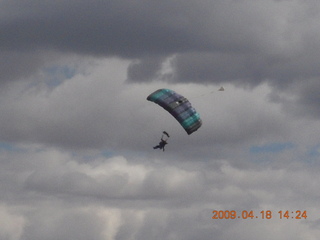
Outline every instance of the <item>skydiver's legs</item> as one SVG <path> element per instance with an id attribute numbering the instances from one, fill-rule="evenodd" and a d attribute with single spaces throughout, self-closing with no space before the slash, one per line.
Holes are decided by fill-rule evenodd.
<path id="1" fill-rule="evenodd" d="M 163 149 L 161 150 L 165 151 L 164 148 L 164 146 L 160 145 L 156 145 L 158 146 L 153 147 L 153 149 Z"/>

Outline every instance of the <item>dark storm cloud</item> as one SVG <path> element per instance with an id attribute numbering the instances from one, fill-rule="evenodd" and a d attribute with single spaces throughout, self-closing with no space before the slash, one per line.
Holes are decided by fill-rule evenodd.
<path id="1" fill-rule="evenodd" d="M 236 84 L 248 84 L 255 86 L 260 84 L 265 81 L 271 82 L 273 84 L 280 87 L 287 87 L 292 83 L 304 79 L 316 77 L 320 75 L 320 69 L 316 66 L 319 62 L 314 58 L 318 55 L 317 51 L 304 52 L 305 56 L 295 56 L 291 58 L 288 56 L 262 54 L 250 53 L 197 53 L 179 54 L 173 62 L 173 68 L 175 69 L 172 80 L 180 82 L 197 82 L 214 83 L 228 82 Z"/>
<path id="2" fill-rule="evenodd" d="M 310 78 L 312 79 L 307 79 L 299 81 L 293 84 L 289 88 L 285 90 L 281 89 L 279 90 L 275 90 L 270 94 L 269 99 L 274 102 L 283 104 L 283 110 L 291 114 L 299 117 L 303 117 L 310 116 L 315 119 L 318 119 L 320 115 L 319 102 L 320 104 L 320 94 L 319 96 L 320 88 L 320 84 L 319 79 L 315 78 Z"/>
<path id="3" fill-rule="evenodd" d="M 157 1 L 134 0 L 98 1 L 47 1 L 29 0 L 22 3 L 8 0 L 0 2 L 2 14 L 0 28 L 0 51 L 6 53 L 10 61 L 17 52 L 52 50 L 97 56 L 116 56 L 124 58 L 138 59 L 138 63 L 133 63 L 128 70 L 128 80 L 137 82 L 150 80 L 154 78 L 176 82 L 190 82 L 207 83 L 227 81 L 255 85 L 268 80 L 284 86 L 298 79 L 316 77 L 320 74 L 319 67 L 319 36 L 316 26 L 319 19 L 319 2 L 311 0 L 307 1 L 252 1 L 248 0 L 242 1 L 171 0 Z M 28 62 L 25 55 L 17 61 L 12 61 L 11 68 L 18 69 L 23 73 L 27 71 L 36 71 L 39 64 L 32 53 Z M 172 66 L 173 74 L 169 76 L 159 77 L 159 68 L 165 59 L 176 55 Z M 5 67 L 0 74 L 2 81 L 19 77 Z"/>
<path id="4" fill-rule="evenodd" d="M 297 103 L 302 106 L 301 110 L 302 109 L 304 108 L 316 118 L 318 119 L 320 115 L 320 110 L 319 106 L 320 102 L 320 84 L 319 79 L 314 79 L 316 80 L 306 82 L 301 87 L 299 93 L 300 98 L 299 99 Z"/>
<path id="5" fill-rule="evenodd" d="M 4 82 L 8 82 L 14 79 L 19 79 L 22 77 L 26 78 L 32 75 L 37 70 L 38 66 L 42 65 L 43 58 L 43 54 L 35 54 L 30 52 L 0 51 L 0 81 Z"/>
<path id="6" fill-rule="evenodd" d="M 237 84 L 249 84 L 255 86 L 263 82 L 268 81 L 280 87 L 287 87 L 292 83 L 306 79 L 318 77 L 320 73 L 318 66 L 319 62 L 319 35 L 315 28 L 317 18 L 319 21 L 319 3 L 312 1 L 303 2 L 299 1 L 238 1 L 217 1 L 210 6 L 211 14 L 201 15 L 202 21 L 202 32 L 195 32 L 193 41 L 200 43 L 193 47 L 189 45 L 187 50 L 175 50 L 170 57 L 174 56 L 172 63 L 172 73 L 170 82 L 186 82 L 209 83 L 231 82 Z M 143 81 L 146 70 L 141 73 L 140 80 L 136 73 L 143 67 L 139 65 L 133 65 L 128 74 L 129 81 Z M 144 68 L 153 69 L 144 63 Z M 138 71 L 133 71 L 135 66 Z M 167 77 L 157 79 L 168 79 Z M 148 62 L 147 59 L 141 62 Z"/>
<path id="7" fill-rule="evenodd" d="M 188 51 L 192 49 L 205 48 L 208 44 L 207 38 L 197 38 L 206 31 L 200 26 L 203 21 L 198 15 L 207 15 L 206 1 L 129 1 L 125 0 L 117 1 L 47 1 L 29 0 L 21 2 L 20 1 L 1 1 L 0 44 L 0 49 L 2 65 L 0 74 L 1 82 L 28 76 L 41 68 L 42 62 L 48 61 L 38 56 L 48 50 L 67 53 L 85 54 L 96 56 L 117 56 L 127 58 L 140 58 L 144 56 L 153 56 L 157 58 L 181 51 Z M 130 76 L 143 76 L 148 72 L 152 72 L 153 65 L 148 64 L 137 70 L 130 71 Z M 142 68 L 147 70 L 141 72 Z"/>
<path id="8" fill-rule="evenodd" d="M 3 37 L 1 41 L 2 49 L 30 49 L 47 48 L 99 55 L 115 55 L 129 57 L 174 52 L 178 49 L 189 49 L 193 46 L 199 46 L 200 41 L 196 39 L 194 31 L 199 32 L 195 27 L 200 25 L 202 18 L 198 18 L 199 14 L 208 12 L 203 4 L 207 5 L 206 1 L 132 1 L 123 0 L 119 1 L 67 1 L 57 1 L 53 2 L 30 0 L 21 4 L 7 0 L 1 4 L 7 12 L 2 20 L 1 31 Z"/>

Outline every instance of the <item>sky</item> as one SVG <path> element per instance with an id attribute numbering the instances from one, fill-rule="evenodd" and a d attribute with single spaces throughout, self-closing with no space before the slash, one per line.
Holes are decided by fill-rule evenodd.
<path id="1" fill-rule="evenodd" d="M 54 0 L 0 0 L 0 238 L 4 240 L 136 240 L 144 239 L 163 240 L 183 239 L 188 240 L 264 240 L 268 239 L 317 240 L 320 235 L 320 161 L 320 67 L 320 33 L 318 27 L 320 19 L 320 2 L 316 0 L 122 0 Z M 187 97 L 202 118 L 203 126 L 189 136 L 175 119 L 162 108 L 146 99 L 149 94 L 160 88 L 169 88 Z M 165 152 L 152 149 L 158 143 L 164 130 L 171 135 Z M 217 91 L 222 85 L 226 91 Z"/>

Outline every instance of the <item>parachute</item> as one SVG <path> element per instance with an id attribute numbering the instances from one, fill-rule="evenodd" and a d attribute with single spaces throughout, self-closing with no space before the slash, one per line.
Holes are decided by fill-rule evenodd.
<path id="1" fill-rule="evenodd" d="M 155 103 L 159 105 L 169 112 L 181 125 L 189 135 L 200 128 L 202 124 L 202 119 L 201 121 L 200 116 L 192 106 L 190 102 L 184 97 L 169 89 L 160 89 L 148 95 L 147 100 Z"/>

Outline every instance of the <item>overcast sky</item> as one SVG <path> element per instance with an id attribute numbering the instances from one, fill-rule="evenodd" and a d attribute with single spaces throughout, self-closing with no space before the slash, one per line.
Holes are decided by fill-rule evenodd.
<path id="1" fill-rule="evenodd" d="M 320 101 L 320 2 L 316 0 L 140 0 L 0 0 L 0 238 L 4 240 L 171 240 L 175 239 L 194 240 L 264 240 L 269 239 L 318 240 L 320 235 L 320 137 L 319 133 Z M 204 125 L 189 136 L 172 116 L 159 106 L 146 100 L 147 95 L 160 88 L 170 88 L 187 97 L 200 114 Z M 237 219 L 212 219 L 214 210 L 237 211 Z M 160 140 L 163 129 L 171 135 L 165 152 L 152 149 Z M 241 212 L 254 210 L 254 219 L 241 219 Z M 307 219 L 295 219 L 296 211 L 306 211 Z M 261 219 L 266 210 L 272 211 L 272 219 Z M 289 211 L 289 218 L 280 219 L 279 211 Z M 225 92 L 217 91 L 223 85 Z"/>

